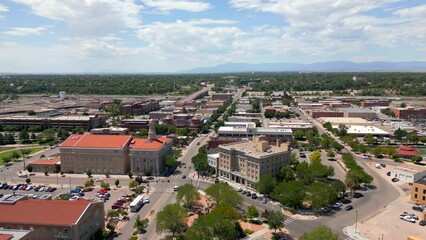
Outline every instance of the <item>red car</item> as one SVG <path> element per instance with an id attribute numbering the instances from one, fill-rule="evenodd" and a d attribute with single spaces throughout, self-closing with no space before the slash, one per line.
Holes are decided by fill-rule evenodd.
<path id="1" fill-rule="evenodd" d="M 122 206 L 114 204 L 111 206 L 111 209 L 114 209 L 112 210 L 120 208 Z"/>

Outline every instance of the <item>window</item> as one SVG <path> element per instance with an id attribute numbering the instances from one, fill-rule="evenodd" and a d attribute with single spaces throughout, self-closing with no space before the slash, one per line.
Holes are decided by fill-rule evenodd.
<path id="1" fill-rule="evenodd" d="M 415 191 L 416 192 L 418 192 L 418 188 L 416 186 Z"/>
<path id="2" fill-rule="evenodd" d="M 426 189 L 424 189 L 423 192 L 423 194 L 426 194 Z"/>
<path id="3" fill-rule="evenodd" d="M 426 197 L 424 196 L 423 195 L 422 200 L 425 201 Z"/>
<path id="4" fill-rule="evenodd" d="M 64 234 L 68 234 L 68 229 L 65 229 L 64 232 Z"/>
<path id="5" fill-rule="evenodd" d="M 417 200 L 418 195 L 416 194 L 415 193 L 414 198 L 416 198 Z"/>

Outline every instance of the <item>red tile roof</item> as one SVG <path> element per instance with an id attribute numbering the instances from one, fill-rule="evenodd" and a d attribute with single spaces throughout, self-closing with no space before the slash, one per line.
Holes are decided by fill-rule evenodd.
<path id="1" fill-rule="evenodd" d="M 0 240 L 9 240 L 13 239 L 14 236 L 10 234 L 0 234 Z"/>
<path id="2" fill-rule="evenodd" d="M 60 156 L 50 159 L 39 159 L 34 161 L 29 164 L 34 165 L 54 165 L 60 163 Z"/>
<path id="3" fill-rule="evenodd" d="M 271 106 L 267 106 L 263 109 L 268 110 L 275 110 L 275 107 Z"/>
<path id="4" fill-rule="evenodd" d="M 95 135 L 89 134 L 83 135 L 73 134 L 66 140 L 62 143 L 61 147 L 69 147 L 92 148 L 122 148 L 131 141 L 132 136 L 128 135 Z"/>
<path id="5" fill-rule="evenodd" d="M 420 153 L 411 147 L 407 146 L 400 146 L 402 147 L 398 147 L 400 148 L 396 150 L 397 153 L 401 155 L 408 156 L 416 156 L 420 155 Z"/>
<path id="6" fill-rule="evenodd" d="M 4 204 L 0 204 L 0 223 L 21 223 L 39 225 L 71 225 L 76 223 L 84 212 L 87 207 L 92 203 L 85 200 L 72 201 L 62 200 L 44 200 L 28 199 L 26 200 L 18 200 L 14 205 Z"/>
<path id="7" fill-rule="evenodd" d="M 165 143 L 169 142 L 173 139 L 168 138 L 164 136 L 161 136 L 154 140 L 150 140 L 145 138 L 136 138 L 132 140 L 131 147 L 134 149 L 139 149 L 137 150 L 145 149 L 154 150 L 161 149 L 164 144 Z"/>

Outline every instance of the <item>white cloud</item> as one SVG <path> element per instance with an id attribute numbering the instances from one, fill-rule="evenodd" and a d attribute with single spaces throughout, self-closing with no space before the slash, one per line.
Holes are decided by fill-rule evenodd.
<path id="1" fill-rule="evenodd" d="M 206 2 L 194 0 L 142 0 L 142 1 L 146 6 L 158 9 L 158 10 L 166 12 L 173 10 L 181 10 L 191 12 L 200 12 L 205 11 L 213 7 L 211 4 Z"/>
<path id="2" fill-rule="evenodd" d="M 27 28 L 19 27 L 17 28 L 13 28 L 10 30 L 3 32 L 5 34 L 11 36 L 24 36 L 37 35 L 41 35 L 43 31 L 47 30 L 49 28 L 47 27 L 43 27 Z"/>
<path id="3" fill-rule="evenodd" d="M 80 35 L 94 35 L 112 32 L 126 28 L 137 28 L 141 22 L 139 14 L 142 8 L 142 6 L 136 3 L 135 0 L 72 0 L 12 0 L 14 1 L 29 6 L 34 14 L 47 18 L 59 21 L 65 22 L 74 33 Z"/>
<path id="4" fill-rule="evenodd" d="M 0 12 L 8 12 L 9 10 L 9 9 L 6 5 L 2 4 L 0 4 Z"/>

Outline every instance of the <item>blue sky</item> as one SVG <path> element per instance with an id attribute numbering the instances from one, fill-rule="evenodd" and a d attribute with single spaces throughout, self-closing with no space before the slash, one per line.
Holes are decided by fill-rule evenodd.
<path id="1" fill-rule="evenodd" d="M 426 61 L 426 2 L 419 0 L 219 0 L 212 1 L 201 0 L 0 0 L 0 72 L 27 73 L 133 72 L 173 72 L 226 63 L 268 63 L 287 62 L 306 63 L 341 60 L 361 62 L 374 61 Z"/>

